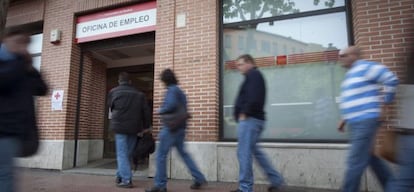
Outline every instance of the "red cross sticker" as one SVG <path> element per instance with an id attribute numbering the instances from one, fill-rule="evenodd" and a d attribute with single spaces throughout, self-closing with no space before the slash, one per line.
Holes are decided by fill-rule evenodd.
<path id="1" fill-rule="evenodd" d="M 61 95 L 60 96 L 59 92 L 55 92 L 57 93 L 53 96 L 57 99 L 55 100 L 58 100 Z"/>

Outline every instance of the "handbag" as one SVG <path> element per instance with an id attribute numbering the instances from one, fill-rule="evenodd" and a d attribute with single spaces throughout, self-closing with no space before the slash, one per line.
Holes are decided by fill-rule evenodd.
<path id="1" fill-rule="evenodd" d="M 376 145 L 374 153 L 375 155 L 384 159 L 390 162 L 395 163 L 397 162 L 397 145 L 398 133 L 395 131 L 391 130 L 387 130 L 382 132 L 376 136 L 377 143 L 380 142 L 380 145 Z"/>
<path id="2" fill-rule="evenodd" d="M 169 113 L 161 114 L 161 119 L 164 124 L 173 132 L 177 131 L 180 127 L 179 126 L 185 121 L 191 117 L 187 111 L 185 105 L 181 104 L 179 104 L 173 112 Z"/>

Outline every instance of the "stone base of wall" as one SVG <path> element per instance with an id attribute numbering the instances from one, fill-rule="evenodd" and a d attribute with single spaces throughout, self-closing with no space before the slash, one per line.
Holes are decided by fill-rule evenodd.
<path id="1" fill-rule="evenodd" d="M 270 160 L 275 167 L 284 177 L 288 185 L 292 186 L 333 189 L 339 189 L 342 184 L 345 168 L 345 164 L 348 144 L 286 144 L 264 143 L 260 144 Z M 231 142 L 221 143 L 223 142 L 186 142 L 186 148 L 209 181 L 237 182 L 239 166 L 236 154 L 237 148 L 237 143 Z M 174 148 L 170 153 L 167 166 L 169 178 L 178 179 L 192 179 L 188 170 L 183 163 L 176 150 Z M 363 177 L 361 181 L 361 189 L 368 191 L 381 191 L 378 186 L 378 183 L 371 173 L 367 172 Z M 255 183 L 268 184 L 267 179 L 255 161 L 254 167 Z M 154 177 L 156 168 L 155 163 L 156 152 L 150 157 L 149 177 Z"/>
<path id="2" fill-rule="evenodd" d="M 37 154 L 31 157 L 27 158 L 17 158 L 17 166 L 21 167 L 62 170 L 68 169 L 73 167 L 74 153 L 74 140 L 41 140 L 39 150 Z M 103 158 L 103 154 L 104 140 L 78 140 L 78 149 L 77 166 L 84 166 L 89 162 L 95 160 Z"/>

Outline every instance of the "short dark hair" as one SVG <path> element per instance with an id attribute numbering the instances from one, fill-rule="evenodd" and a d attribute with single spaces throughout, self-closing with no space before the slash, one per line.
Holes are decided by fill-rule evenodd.
<path id="1" fill-rule="evenodd" d="M 254 58 L 250 55 L 248 54 L 244 54 L 240 56 L 237 58 L 237 60 L 244 59 L 242 60 L 253 65 L 256 65 Z"/>
<path id="2" fill-rule="evenodd" d="M 31 39 L 30 38 L 30 33 L 28 33 L 28 31 L 24 29 L 20 28 L 9 28 L 5 30 L 3 38 L 6 38 L 14 36 L 20 35 L 24 36 L 24 39 L 23 39 L 26 43 L 30 43 Z"/>
<path id="3" fill-rule="evenodd" d="M 178 81 L 174 73 L 171 69 L 165 69 L 161 74 L 161 81 L 162 81 L 168 86 L 174 84 L 178 84 Z"/>
<path id="4" fill-rule="evenodd" d="M 131 79 L 129 79 L 129 74 L 126 72 L 120 72 L 118 77 L 118 81 L 121 82 L 127 82 Z"/>

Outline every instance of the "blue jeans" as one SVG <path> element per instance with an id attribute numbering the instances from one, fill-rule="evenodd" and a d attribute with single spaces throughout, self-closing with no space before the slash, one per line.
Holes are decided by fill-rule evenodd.
<path id="1" fill-rule="evenodd" d="M 14 166 L 13 158 L 17 155 L 19 150 L 20 144 L 19 140 L 17 138 L 7 137 L 3 137 L 5 138 L 0 138 L 0 188 L 2 192 L 13 192 L 14 190 L 14 176 L 13 172 Z"/>
<path id="2" fill-rule="evenodd" d="M 384 161 L 377 157 L 373 155 L 373 151 L 375 143 L 375 137 L 377 130 L 380 126 L 380 121 L 377 119 L 367 119 L 357 122 L 352 122 L 348 124 L 351 132 L 350 140 L 351 144 L 347 162 L 347 166 L 344 183 L 342 191 L 345 192 L 358 192 L 360 188 L 360 183 L 361 177 L 367 167 L 370 166 L 379 181 L 385 190 L 387 183 L 391 180 L 392 176 L 391 171 Z"/>
<path id="3" fill-rule="evenodd" d="M 284 181 L 280 173 L 275 170 L 265 154 L 264 154 L 260 148 L 257 144 L 260 138 L 264 125 L 264 121 L 250 117 L 240 121 L 238 127 L 238 147 L 237 154 L 240 168 L 239 173 L 239 189 L 245 192 L 252 192 L 254 183 L 253 170 L 253 161 L 252 156 L 254 156 L 262 169 L 266 174 L 272 186 L 277 187 L 281 186 L 284 182 Z"/>
<path id="4" fill-rule="evenodd" d="M 132 179 L 132 174 L 130 162 L 132 153 L 136 144 L 137 140 L 137 136 L 136 135 L 116 134 L 115 135 L 115 140 L 117 159 L 117 178 L 121 178 L 122 182 L 127 183 L 131 181 Z"/>
<path id="5" fill-rule="evenodd" d="M 410 192 L 414 191 L 414 135 L 399 135 L 398 140 L 399 144 L 398 155 L 398 162 L 400 166 L 398 173 L 395 178 L 390 184 L 387 188 L 386 192 Z"/>
<path id="6" fill-rule="evenodd" d="M 185 129 L 180 129 L 173 133 L 169 129 L 165 127 L 161 129 L 161 130 L 158 136 L 159 138 L 159 144 L 157 150 L 156 165 L 155 186 L 161 188 L 166 188 L 167 182 L 167 177 L 166 173 L 167 167 L 166 162 L 170 148 L 175 146 L 179 154 L 183 160 L 185 164 L 190 171 L 193 178 L 195 182 L 205 182 L 206 180 L 203 174 L 199 170 L 195 163 L 190 156 L 186 151 L 184 147 L 185 133 Z"/>

